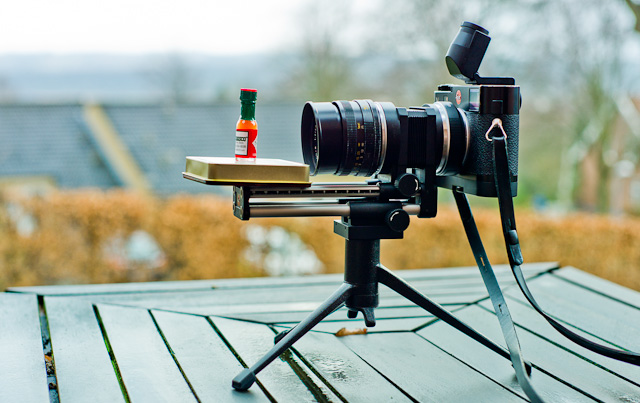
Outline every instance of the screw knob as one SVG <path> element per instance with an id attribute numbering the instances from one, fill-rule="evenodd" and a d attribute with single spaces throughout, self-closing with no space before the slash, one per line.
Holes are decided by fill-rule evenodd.
<path id="1" fill-rule="evenodd" d="M 416 175 L 409 173 L 404 173 L 397 178 L 395 182 L 395 186 L 401 194 L 407 197 L 411 197 L 415 195 L 419 191 L 420 183 L 418 178 Z"/>
<path id="2" fill-rule="evenodd" d="M 388 212 L 386 216 L 386 221 L 388 226 L 394 231 L 398 232 L 402 232 L 407 229 L 410 223 L 410 218 L 408 213 L 402 209 L 395 209 Z"/>

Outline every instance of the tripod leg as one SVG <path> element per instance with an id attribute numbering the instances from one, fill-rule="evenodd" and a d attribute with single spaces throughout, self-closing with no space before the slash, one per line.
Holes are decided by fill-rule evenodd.
<path id="1" fill-rule="evenodd" d="M 233 388 L 237 390 L 246 390 L 256 381 L 256 375 L 270 363 L 279 356 L 323 319 L 343 304 L 348 297 L 355 286 L 345 283 L 315 310 L 295 327 L 288 332 L 285 336 L 281 338 L 271 350 L 250 368 L 244 369 L 233 379 L 232 384 Z"/>
<path id="2" fill-rule="evenodd" d="M 274 344 L 276 344 L 281 340 L 289 333 L 296 327 L 294 327 L 280 332 L 274 337 Z M 341 308 L 341 305 L 339 305 L 331 312 L 329 312 L 329 315 L 336 312 L 337 311 Z"/>
<path id="3" fill-rule="evenodd" d="M 496 344 L 454 316 L 438 304 L 432 301 L 402 279 L 397 276 L 379 264 L 378 269 L 378 278 L 379 282 L 387 286 L 396 292 L 455 328 L 508 360 L 512 360 L 507 350 Z M 527 372 L 531 373 L 531 367 L 529 363 L 525 362 Z"/>

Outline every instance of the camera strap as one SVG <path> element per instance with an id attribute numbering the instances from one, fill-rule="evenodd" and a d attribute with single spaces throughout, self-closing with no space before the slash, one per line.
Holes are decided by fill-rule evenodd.
<path id="1" fill-rule="evenodd" d="M 524 363 L 516 330 L 504 297 L 494 272 L 491 266 L 478 231 L 469 203 L 465 194 L 455 188 L 453 193 L 467 237 L 496 314 L 498 318 L 518 383 L 528 398 L 535 403 L 543 401 L 533 389 Z"/>
<path id="2" fill-rule="evenodd" d="M 510 175 L 508 163 L 506 136 L 499 119 L 495 119 L 486 136 L 493 143 L 493 153 L 494 175 L 504 238 L 511 269 L 518 285 L 527 300 L 536 311 L 553 327 L 564 336 L 579 345 L 595 353 L 611 358 L 636 365 L 640 365 L 640 354 L 633 352 L 616 349 L 595 343 L 569 330 L 558 321 L 544 311 L 539 305 L 528 288 L 523 274 L 520 268 L 523 260 L 517 233 L 510 182 Z M 491 131 L 497 133 L 490 138 Z M 476 255 L 476 250 L 472 243 L 472 248 Z"/>

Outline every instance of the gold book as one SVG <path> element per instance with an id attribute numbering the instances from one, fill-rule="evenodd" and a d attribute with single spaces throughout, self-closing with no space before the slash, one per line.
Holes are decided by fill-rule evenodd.
<path id="1" fill-rule="evenodd" d="M 278 159 L 266 159 L 258 158 L 255 163 L 236 162 L 235 158 L 219 157 L 202 157 L 188 156 L 186 160 L 186 169 L 183 173 L 184 178 L 211 185 L 252 185 L 281 184 L 305 186 L 310 185 L 309 178 L 309 165 Z"/>

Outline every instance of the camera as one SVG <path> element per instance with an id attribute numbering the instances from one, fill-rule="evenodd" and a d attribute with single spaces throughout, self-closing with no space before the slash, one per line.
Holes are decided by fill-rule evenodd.
<path id="1" fill-rule="evenodd" d="M 480 77 L 477 71 L 490 41 L 487 30 L 471 22 L 464 22 L 446 54 L 445 61 L 450 74 L 465 81 L 466 85 L 443 84 L 435 92 L 435 102 L 418 107 L 396 107 L 393 103 L 365 100 L 322 102 L 306 102 L 302 113 L 301 136 L 304 162 L 309 165 L 311 175 L 323 174 L 371 176 L 384 182 L 393 182 L 409 171 L 419 178 L 422 186 L 426 184 L 451 189 L 455 188 L 469 194 L 496 198 L 491 140 L 489 134 L 495 120 L 499 118 L 507 139 L 509 171 L 513 196 L 517 191 L 520 88 L 512 77 Z"/>
<path id="2" fill-rule="evenodd" d="M 303 110 L 301 130 L 304 164 L 289 161 L 262 159 L 253 164 L 238 164 L 233 158 L 187 157 L 185 178 L 211 185 L 234 185 L 233 212 L 241 221 L 256 217 L 294 217 L 337 216 L 333 231 L 345 239 L 345 272 L 343 284 L 319 306 L 296 326 L 277 335 L 274 347 L 251 367 L 243 370 L 232 381 L 233 388 L 246 391 L 256 380 L 256 375 L 277 358 L 317 324 L 345 304 L 350 320 L 361 313 L 368 328 L 375 325 L 374 309 L 378 307 L 378 285 L 382 284 L 513 363 L 519 385 L 531 401 L 542 401 L 530 383 L 531 365 L 523 360 L 513 321 L 484 249 L 466 194 L 498 198 L 502 228 L 509 264 L 519 287 L 528 302 L 563 336 L 592 352 L 621 361 L 636 364 L 640 361 L 640 354 L 603 346 L 574 333 L 548 314 L 538 305 L 527 286 L 520 267 L 523 263 L 512 200 L 517 190 L 520 90 L 512 77 L 480 77 L 478 70 L 490 41 L 487 29 L 465 21 L 448 50 L 445 60 L 449 73 L 465 81 L 465 85 L 446 84 L 438 86 L 433 103 L 411 108 L 397 107 L 393 103 L 364 100 L 306 103 Z M 424 219 L 437 216 L 437 188 L 451 188 L 471 248 L 499 320 L 507 349 L 496 344 L 462 322 L 446 310 L 380 264 L 380 239 L 402 239 L 410 223 L 410 214 Z M 366 183 L 309 183 L 309 174 L 324 174 L 372 176 Z"/>

